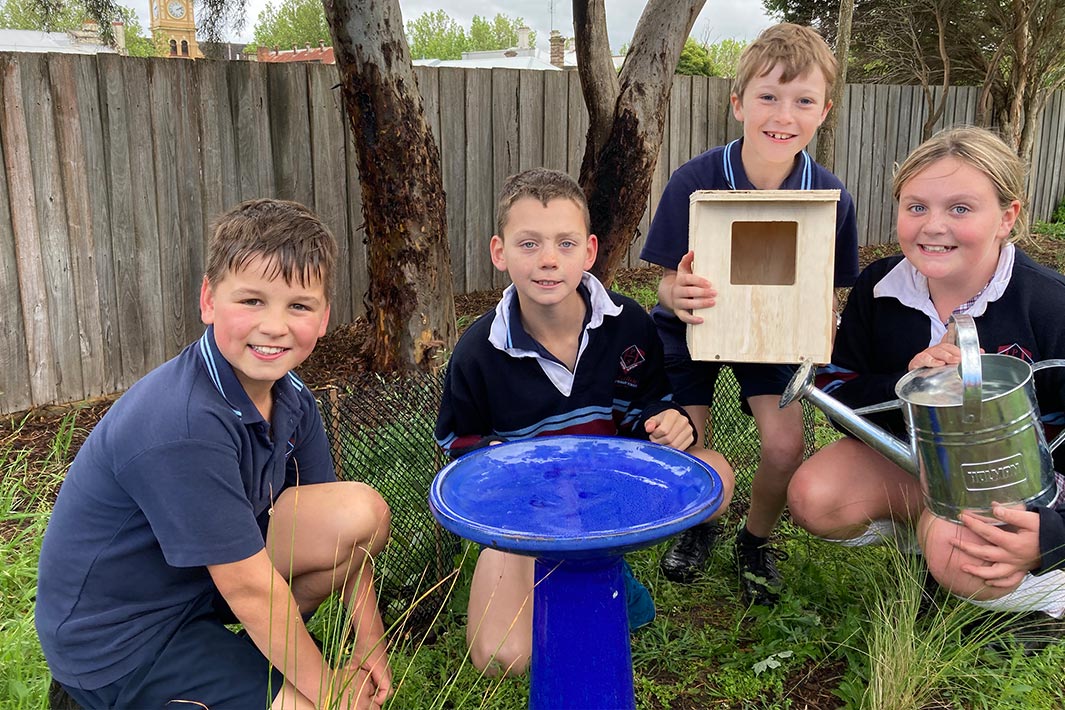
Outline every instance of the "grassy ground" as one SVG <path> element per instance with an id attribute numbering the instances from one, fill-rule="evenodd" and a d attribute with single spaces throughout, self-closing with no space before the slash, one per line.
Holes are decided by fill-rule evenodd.
<path id="1" fill-rule="evenodd" d="M 693 586 L 674 585 L 661 577 L 656 564 L 660 548 L 639 552 L 631 558 L 638 577 L 650 586 L 660 613 L 654 624 L 632 636 L 639 708 L 948 708 L 1061 708 L 1065 702 L 1060 676 L 1065 647 L 1054 647 L 1028 659 L 1016 649 L 997 653 L 985 650 L 961 629 L 972 616 L 971 607 L 942 598 L 943 612 L 917 618 L 918 584 L 900 554 L 888 548 L 848 550 L 817 542 L 785 522 L 779 539 L 788 555 L 781 568 L 789 584 L 777 608 L 744 607 L 738 602 L 729 546 L 717 548 L 709 572 Z M 5 443 L 0 445 L 0 466 L 5 480 L 0 500 L 0 708 L 44 708 L 48 676 L 32 624 L 36 558 L 52 501 L 69 459 L 69 443 L 77 426 L 76 414 L 65 418 L 45 459 L 33 458 Z M 527 687 L 525 679 L 482 679 L 466 658 L 463 628 L 466 590 L 473 557 L 465 552 L 456 559 L 456 572 L 443 582 L 450 592 L 429 632 L 394 628 L 392 662 L 399 688 L 390 708 L 525 708 Z M 821 444 L 835 435 L 821 423 L 816 432 Z M 330 623 L 328 611 L 315 620 L 318 630 Z M 1000 634 L 991 627 L 983 636 Z"/>
<path id="2" fill-rule="evenodd" d="M 939 599 L 940 607 L 925 615 L 917 615 L 918 575 L 898 552 L 889 548 L 848 550 L 821 543 L 784 522 L 778 540 L 789 556 L 780 564 L 788 585 L 776 609 L 747 608 L 738 602 L 730 549 L 725 544 L 715 551 L 709 572 L 693 586 L 674 585 L 660 576 L 656 562 L 661 549 L 649 549 L 631 556 L 637 576 L 651 588 L 660 614 L 654 624 L 632 636 L 638 707 L 651 709 L 760 708 L 1065 708 L 1065 689 L 1060 682 L 1065 646 L 1056 644 L 1031 657 L 1013 645 L 997 652 L 984 647 L 987 640 L 1004 635 L 992 620 L 981 623 L 972 608 L 951 599 Z M 37 555 L 53 500 L 71 457 L 71 442 L 83 438 L 76 407 L 52 426 L 45 445 L 27 446 L 16 421 L 0 438 L 0 679 L 0 708 L 45 708 L 48 675 L 32 623 Z M 450 591 L 429 631 L 392 630 L 392 662 L 399 689 L 389 706 L 394 709 L 525 708 L 528 682 L 523 679 L 494 680 L 480 677 L 466 659 L 464 636 L 465 598 L 473 557 L 464 553 L 455 560 L 455 573 L 443 582 Z M 635 273 L 620 276 L 617 286 L 642 301 L 653 302 L 656 275 Z M 1021 245 L 1041 262 L 1064 266 L 1062 234 L 1041 237 L 1036 248 Z M 819 445 L 832 438 L 835 433 L 821 421 L 814 430 Z M 736 465 L 748 478 L 756 456 L 752 452 Z M 744 418 L 724 416 L 715 408 L 715 419 L 749 427 Z M 749 432 L 718 431 L 718 436 L 747 436 Z M 731 512 L 726 525 L 737 526 L 739 512 Z M 318 628 L 329 625 L 319 614 Z"/>

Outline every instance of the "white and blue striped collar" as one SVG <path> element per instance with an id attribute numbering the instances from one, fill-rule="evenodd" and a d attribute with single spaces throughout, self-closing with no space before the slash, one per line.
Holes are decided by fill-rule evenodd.
<path id="1" fill-rule="evenodd" d="M 735 165 L 733 158 L 733 152 L 736 156 L 735 161 L 739 163 L 740 170 L 743 170 L 741 155 L 742 139 L 735 139 L 727 144 L 722 152 L 722 156 L 724 175 L 730 189 L 735 190 L 748 188 L 738 188 Z M 813 175 L 813 162 L 808 153 L 804 149 L 798 153 L 801 157 L 802 165 L 799 175 L 798 185 L 790 188 L 787 184 L 791 181 L 795 171 L 788 175 L 780 189 L 791 189 L 808 190 L 812 189 Z M 745 171 L 742 176 L 746 179 Z"/>
<path id="2" fill-rule="evenodd" d="M 258 410 L 251 402 L 233 370 L 232 366 L 218 350 L 212 325 L 207 327 L 198 342 L 197 347 L 202 361 L 212 383 L 237 418 L 244 419 L 247 411 L 252 422 L 262 418 Z M 290 370 L 285 376 L 275 384 L 275 395 L 292 392 L 293 396 L 303 390 L 306 385 Z"/>

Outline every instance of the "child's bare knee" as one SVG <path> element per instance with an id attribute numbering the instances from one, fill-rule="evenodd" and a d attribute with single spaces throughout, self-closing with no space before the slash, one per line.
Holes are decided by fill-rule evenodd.
<path id="1" fill-rule="evenodd" d="M 486 675 L 493 677 L 522 675 L 527 671 L 530 662 L 531 648 L 510 637 L 504 638 L 501 643 L 498 639 L 491 639 L 479 636 L 470 640 L 470 659 L 472 664 Z"/>
<path id="2" fill-rule="evenodd" d="M 387 503 L 377 491 L 363 482 L 342 482 L 345 487 L 343 496 L 338 497 L 340 509 L 345 513 L 342 517 L 353 528 L 352 535 L 373 554 L 380 552 L 387 542 L 390 530 L 391 512 Z"/>

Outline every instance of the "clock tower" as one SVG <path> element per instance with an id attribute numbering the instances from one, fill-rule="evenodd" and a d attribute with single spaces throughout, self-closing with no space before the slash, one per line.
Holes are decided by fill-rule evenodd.
<path id="1" fill-rule="evenodd" d="M 196 40 L 196 27 L 193 15 L 192 0 L 150 0 L 151 4 L 150 30 L 157 44 L 161 45 L 164 55 L 179 58 L 204 58 Z"/>

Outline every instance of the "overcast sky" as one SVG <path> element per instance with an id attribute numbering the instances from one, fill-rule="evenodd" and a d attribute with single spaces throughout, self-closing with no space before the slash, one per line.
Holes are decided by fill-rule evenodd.
<path id="1" fill-rule="evenodd" d="M 399 0 L 405 23 L 426 12 L 442 9 L 468 30 L 474 14 L 490 19 L 501 13 L 513 18 L 522 18 L 537 34 L 537 48 L 547 51 L 547 41 L 551 29 L 557 29 L 566 37 L 573 36 L 571 3 L 567 0 Z M 692 35 L 698 40 L 713 43 L 727 38 L 752 39 L 773 21 L 765 15 L 761 0 L 707 0 L 705 5 L 692 30 Z M 617 52 L 623 44 L 629 43 L 646 0 L 605 0 L 608 27 L 612 49 Z M 235 41 L 249 41 L 260 10 L 265 6 L 267 0 L 249 0 L 245 30 L 238 36 L 231 37 Z M 149 21 L 148 0 L 118 0 L 124 4 L 128 2 L 138 11 L 143 28 L 147 32 Z M 282 0 L 273 0 L 276 7 Z"/>

